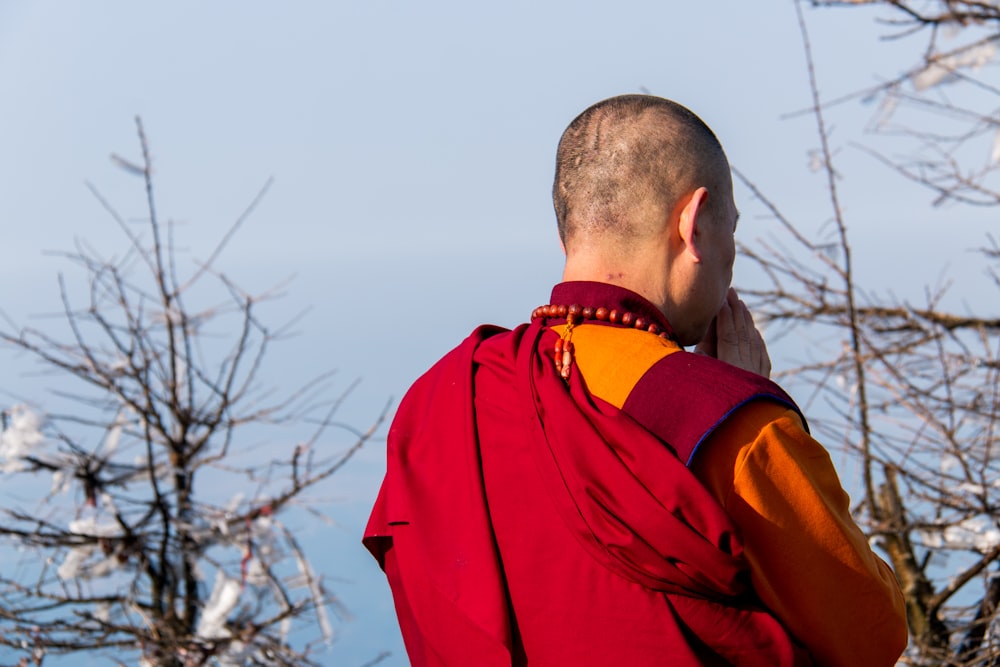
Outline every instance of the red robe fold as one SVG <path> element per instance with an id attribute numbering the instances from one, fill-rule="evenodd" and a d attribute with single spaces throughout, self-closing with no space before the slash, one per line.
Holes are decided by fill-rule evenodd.
<path id="1" fill-rule="evenodd" d="M 544 352 L 552 349 L 556 335 L 534 323 L 509 332 L 483 326 L 418 380 L 404 399 L 389 434 L 387 473 L 363 540 L 389 577 L 407 650 L 413 665 L 555 665 L 662 664 L 679 665 L 730 664 L 770 666 L 805 664 L 803 656 L 777 621 L 754 602 L 737 532 L 725 512 L 670 449 L 618 409 L 590 396 L 577 373 L 565 384 Z M 607 614 L 606 607 L 620 604 L 623 608 Z M 570 600 L 561 608 L 549 601 Z"/>

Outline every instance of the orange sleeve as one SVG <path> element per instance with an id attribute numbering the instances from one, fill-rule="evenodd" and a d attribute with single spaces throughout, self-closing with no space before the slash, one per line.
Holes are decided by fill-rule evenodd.
<path id="1" fill-rule="evenodd" d="M 692 465 L 692 470 L 717 498 L 741 530 L 753 584 L 761 600 L 809 650 L 818 665 L 835 667 L 881 667 L 894 665 L 906 645 L 908 635 L 903 598 L 891 568 L 871 551 L 867 540 L 850 515 L 849 503 L 827 451 L 805 432 L 797 413 L 777 404 L 757 400 L 734 413 L 703 445 Z"/>

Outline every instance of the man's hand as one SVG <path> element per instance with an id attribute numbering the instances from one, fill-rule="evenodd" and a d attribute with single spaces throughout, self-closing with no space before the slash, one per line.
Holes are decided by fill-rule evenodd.
<path id="1" fill-rule="evenodd" d="M 703 340 L 696 345 L 695 352 L 708 355 L 743 369 L 769 377 L 771 364 L 763 338 L 755 326 L 751 314 L 734 289 L 730 287 L 725 301 Z"/>

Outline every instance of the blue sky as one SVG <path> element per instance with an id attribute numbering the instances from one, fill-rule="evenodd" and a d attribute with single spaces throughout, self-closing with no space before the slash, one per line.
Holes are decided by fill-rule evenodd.
<path id="1" fill-rule="evenodd" d="M 0 309 L 19 322 L 57 306 L 56 273 L 66 265 L 45 251 L 69 249 L 78 237 L 112 253 L 123 246 L 116 228 L 83 184 L 89 181 L 127 216 L 140 217 L 144 202 L 140 182 L 111 163 L 110 153 L 138 159 L 133 116 L 142 115 L 153 151 L 159 211 L 181 224 L 193 257 L 203 257 L 269 177 L 276 178 L 271 191 L 220 261 L 228 274 L 253 291 L 295 274 L 287 299 L 273 311 L 277 320 L 310 306 L 294 344 L 276 353 L 268 380 L 289 389 L 321 368 L 337 368 L 343 381 L 363 379 L 342 416 L 359 427 L 370 423 L 387 399 L 398 399 L 412 380 L 481 321 L 514 326 L 545 301 L 562 268 L 549 196 L 555 145 L 564 126 L 588 104 L 612 95 L 645 89 L 689 105 L 715 129 L 734 164 L 808 230 L 820 229 L 829 217 L 821 176 L 807 170 L 808 151 L 818 145 L 810 117 L 782 118 L 810 103 L 801 43 L 792 0 L 670 2 L 506 2 L 212 2 L 133 3 L 124 1 L 37 3 L 0 0 Z M 967 260 L 991 221 L 927 207 L 930 196 L 907 185 L 850 144 L 871 140 L 862 131 L 876 109 L 853 101 L 830 111 L 846 206 L 861 279 L 874 290 L 917 297 L 942 275 L 956 281 L 957 303 L 975 298 L 983 267 Z M 405 665 L 384 580 L 357 543 L 383 466 L 377 442 L 329 490 L 338 524 L 311 536 L 323 551 L 318 563 L 356 616 L 330 655 L 330 664 L 362 664 L 383 647 L 395 653 L 386 665 Z M 870 10 L 807 11 L 822 91 L 829 98 L 895 75 L 918 56 L 915 44 L 881 41 Z M 29 399 L 45 405 L 44 382 L 20 376 L 23 362 L 0 350 L 0 402 Z M 745 189 L 737 187 L 742 241 L 774 231 Z M 793 360 L 781 350 L 771 349 L 777 369 Z"/>

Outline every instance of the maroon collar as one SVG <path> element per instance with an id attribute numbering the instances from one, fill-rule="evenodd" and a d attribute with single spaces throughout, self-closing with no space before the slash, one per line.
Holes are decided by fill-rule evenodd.
<path id="1" fill-rule="evenodd" d="M 616 309 L 622 312 L 630 312 L 660 326 L 663 330 L 672 334 L 673 328 L 660 310 L 648 300 L 633 291 L 615 285 L 593 281 L 571 281 L 556 284 L 551 291 L 551 303 L 567 305 L 579 304 L 584 307 Z M 550 324 L 558 323 L 558 320 L 550 320 Z M 600 324 L 611 324 L 605 321 Z"/>

